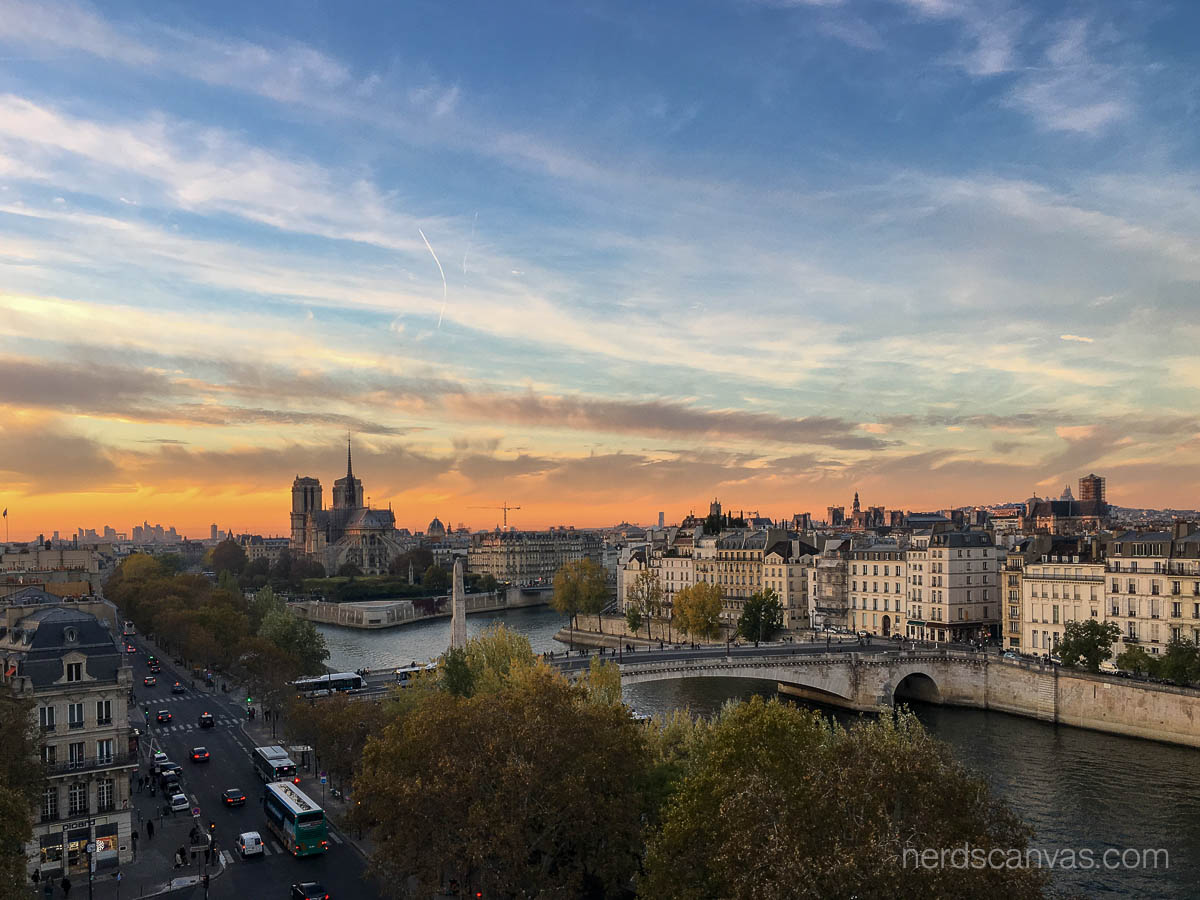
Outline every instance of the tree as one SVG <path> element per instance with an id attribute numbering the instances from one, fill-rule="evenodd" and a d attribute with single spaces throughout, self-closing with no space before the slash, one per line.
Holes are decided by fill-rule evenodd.
<path id="1" fill-rule="evenodd" d="M 640 607 L 631 601 L 627 604 L 625 616 L 627 625 L 632 633 L 636 635 L 642 624 L 642 615 Z"/>
<path id="2" fill-rule="evenodd" d="M 41 737 L 33 718 L 33 703 L 17 698 L 5 691 L 0 697 L 0 898 L 28 897 L 24 845 L 32 835 L 32 813 L 43 785 L 43 773 L 36 759 Z"/>
<path id="3" fill-rule="evenodd" d="M 1065 623 L 1063 636 L 1058 646 L 1058 654 L 1063 665 L 1069 667 L 1081 666 L 1092 672 L 1098 672 L 1101 664 L 1112 657 L 1112 646 L 1120 638 L 1121 632 L 1119 626 L 1112 622 L 1101 623 L 1094 619 L 1083 621 L 1070 621 Z"/>
<path id="4" fill-rule="evenodd" d="M 247 564 L 247 556 L 241 545 L 227 537 L 212 550 L 212 567 L 219 574 L 225 571 L 231 572 L 235 575 L 240 574 Z"/>
<path id="5" fill-rule="evenodd" d="M 720 620 L 722 605 L 722 592 L 720 586 L 707 582 L 699 582 L 676 593 L 674 599 L 675 621 L 683 632 L 697 639 L 704 640 L 713 640 L 720 636 Z"/>
<path id="6" fill-rule="evenodd" d="M 1149 671 L 1153 662 L 1152 658 L 1140 645 L 1130 645 L 1115 659 L 1115 664 L 1119 669 L 1137 674 L 1142 674 Z"/>
<path id="7" fill-rule="evenodd" d="M 392 896 L 431 896 L 453 877 L 463 891 L 482 891 L 485 896 L 597 898 L 620 895 L 636 871 L 643 840 L 641 821 L 643 806 L 638 785 L 647 755 L 641 731 L 622 707 L 587 702 L 585 691 L 543 665 L 517 671 L 496 693 L 463 698 L 440 690 L 425 694 L 409 712 L 368 738 L 355 788 L 363 820 L 374 823 L 372 869 Z"/>
<path id="8" fill-rule="evenodd" d="M 783 621 L 782 606 L 777 595 L 773 589 L 767 588 L 753 594 L 746 603 L 738 621 L 738 633 L 748 641 L 771 640 L 776 633 L 782 629 Z"/>
<path id="9" fill-rule="evenodd" d="M 276 595 L 273 589 L 268 586 L 257 591 L 249 602 L 247 608 L 250 632 L 257 633 L 263 620 L 268 613 L 275 611 L 286 611 L 286 605 L 282 599 Z"/>
<path id="10" fill-rule="evenodd" d="M 465 648 L 451 648 L 442 656 L 439 666 L 439 672 L 442 685 L 449 693 L 462 697 L 470 697 L 474 693 L 475 681 L 475 674 L 471 667 L 470 661 Z"/>
<path id="11" fill-rule="evenodd" d="M 620 670 L 616 664 L 599 656 L 593 656 L 589 663 L 589 670 L 580 681 L 590 702 L 607 705 L 622 705 L 622 691 Z"/>
<path id="12" fill-rule="evenodd" d="M 360 577 L 364 574 L 359 567 L 353 563 L 347 562 L 339 566 L 336 573 L 337 577 L 349 577 L 351 578 Z"/>
<path id="13" fill-rule="evenodd" d="M 607 604 L 609 595 L 607 580 L 603 570 L 594 560 L 585 557 L 579 560 L 572 560 L 561 566 L 554 576 L 554 589 L 550 602 L 551 606 L 561 613 L 571 616 L 573 627 L 577 613 L 597 614 L 599 629 L 603 632 L 600 616 Z"/>
<path id="14" fill-rule="evenodd" d="M 627 602 L 638 609 L 640 618 L 645 617 L 648 638 L 652 639 L 651 626 L 654 617 L 660 614 L 662 609 L 663 593 L 660 579 L 651 569 L 643 569 L 637 574 L 627 590 Z"/>
<path id="15" fill-rule="evenodd" d="M 1155 663 L 1154 674 L 1181 685 L 1189 685 L 1200 681 L 1200 651 L 1195 643 L 1187 639 L 1175 639 L 1169 643 L 1164 654 Z"/>
<path id="16" fill-rule="evenodd" d="M 358 765 L 369 735 L 380 730 L 386 723 L 389 714 L 381 704 L 353 700 L 345 694 L 336 694 L 330 697 L 307 700 L 298 699 L 293 695 L 287 703 L 287 732 L 290 737 L 313 748 L 322 768 L 329 772 L 336 784 L 348 785 Z"/>
<path id="17" fill-rule="evenodd" d="M 395 575 L 407 578 L 410 564 L 414 573 L 417 577 L 435 563 L 432 551 L 426 548 L 414 548 L 395 557 L 389 562 L 389 574 Z"/>
<path id="18" fill-rule="evenodd" d="M 660 826 L 650 834 L 639 896 L 661 898 L 721 897 L 736 900 L 767 898 L 885 897 L 892 898 L 1044 896 L 1046 873 L 1036 867 L 920 867 L 913 859 L 922 849 L 976 847 L 1021 853 L 1032 832 L 1000 801 L 992 796 L 984 778 L 971 774 L 907 712 L 859 724 L 847 731 L 811 711 L 756 697 L 751 702 L 726 707 L 692 752 L 674 795 L 666 802 Z"/>
<path id="19" fill-rule="evenodd" d="M 421 577 L 421 584 L 427 593 L 438 594 L 445 593 L 450 587 L 450 577 L 446 571 L 437 565 L 430 565 Z"/>
<path id="20" fill-rule="evenodd" d="M 500 585 L 491 573 L 485 573 L 480 575 L 476 583 L 476 590 L 485 593 L 496 591 Z"/>
<path id="21" fill-rule="evenodd" d="M 323 661 L 330 656 L 323 637 L 312 622 L 298 618 L 284 609 L 275 609 L 266 614 L 258 630 L 258 636 L 270 642 L 293 658 L 301 674 L 315 674 L 323 672 Z"/>

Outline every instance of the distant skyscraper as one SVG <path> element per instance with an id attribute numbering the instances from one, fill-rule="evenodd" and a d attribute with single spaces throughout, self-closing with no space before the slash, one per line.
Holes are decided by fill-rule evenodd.
<path id="1" fill-rule="evenodd" d="M 215 523 L 210 525 L 210 540 L 216 541 L 219 536 L 219 532 L 218 527 Z"/>
<path id="2" fill-rule="evenodd" d="M 658 516 L 658 526 L 660 529 L 664 527 L 665 521 L 665 515 L 663 511 L 659 511 Z"/>
<path id="3" fill-rule="evenodd" d="M 1079 479 L 1079 501 L 1097 501 L 1102 504 L 1106 503 L 1106 478 L 1094 474 L 1090 474 Z"/>

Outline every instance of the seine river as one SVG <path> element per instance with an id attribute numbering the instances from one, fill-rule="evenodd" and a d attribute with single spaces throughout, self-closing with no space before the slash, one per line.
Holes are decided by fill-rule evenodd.
<path id="1" fill-rule="evenodd" d="M 1057 869 L 1056 885 L 1087 897 L 1200 898 L 1200 751 L 1047 724 L 1001 713 L 923 706 L 915 711 L 930 730 L 950 745 L 963 764 L 985 773 L 993 786 L 1037 832 L 1032 844 L 1047 851 L 1090 849 L 1098 860 L 1107 848 L 1162 848 L 1169 852 L 1169 868 L 1075 871 Z M 330 664 L 341 670 L 387 666 L 436 658 L 449 643 L 449 618 L 387 630 L 365 631 L 319 626 L 331 651 Z M 640 712 L 655 713 L 683 707 L 707 716 L 728 699 L 775 695 L 775 683 L 736 679 L 691 679 L 628 687 L 626 701 Z M 468 635 L 475 635 L 497 620 L 528 636 L 535 652 L 564 649 L 553 636 L 566 620 L 545 607 L 468 617 Z M 841 711 L 827 711 L 846 722 L 852 717 Z"/>

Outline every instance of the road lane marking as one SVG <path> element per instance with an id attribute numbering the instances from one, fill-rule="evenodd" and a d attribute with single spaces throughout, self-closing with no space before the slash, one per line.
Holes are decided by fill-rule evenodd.
<path id="1" fill-rule="evenodd" d="M 269 844 L 276 854 L 282 854 L 283 850 L 276 842 L 273 841 Z"/>
<path id="2" fill-rule="evenodd" d="M 344 843 L 342 839 L 336 832 L 330 831 L 329 833 L 330 837 L 337 843 L 340 844 Z"/>

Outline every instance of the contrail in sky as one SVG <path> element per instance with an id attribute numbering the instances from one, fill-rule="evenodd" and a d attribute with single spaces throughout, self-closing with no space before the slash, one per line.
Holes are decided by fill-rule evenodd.
<path id="1" fill-rule="evenodd" d="M 439 314 L 438 329 L 440 330 L 444 313 L 447 297 L 447 284 L 443 268 L 433 248 L 421 229 L 418 228 L 419 233 L 424 241 L 429 251 L 433 257 L 441 275 L 443 283 L 443 303 Z"/>
<path id="2" fill-rule="evenodd" d="M 467 256 L 472 246 L 478 217 L 478 212 L 475 212 L 471 234 L 466 251 L 464 253 L 462 263 L 463 274 L 467 276 Z"/>

